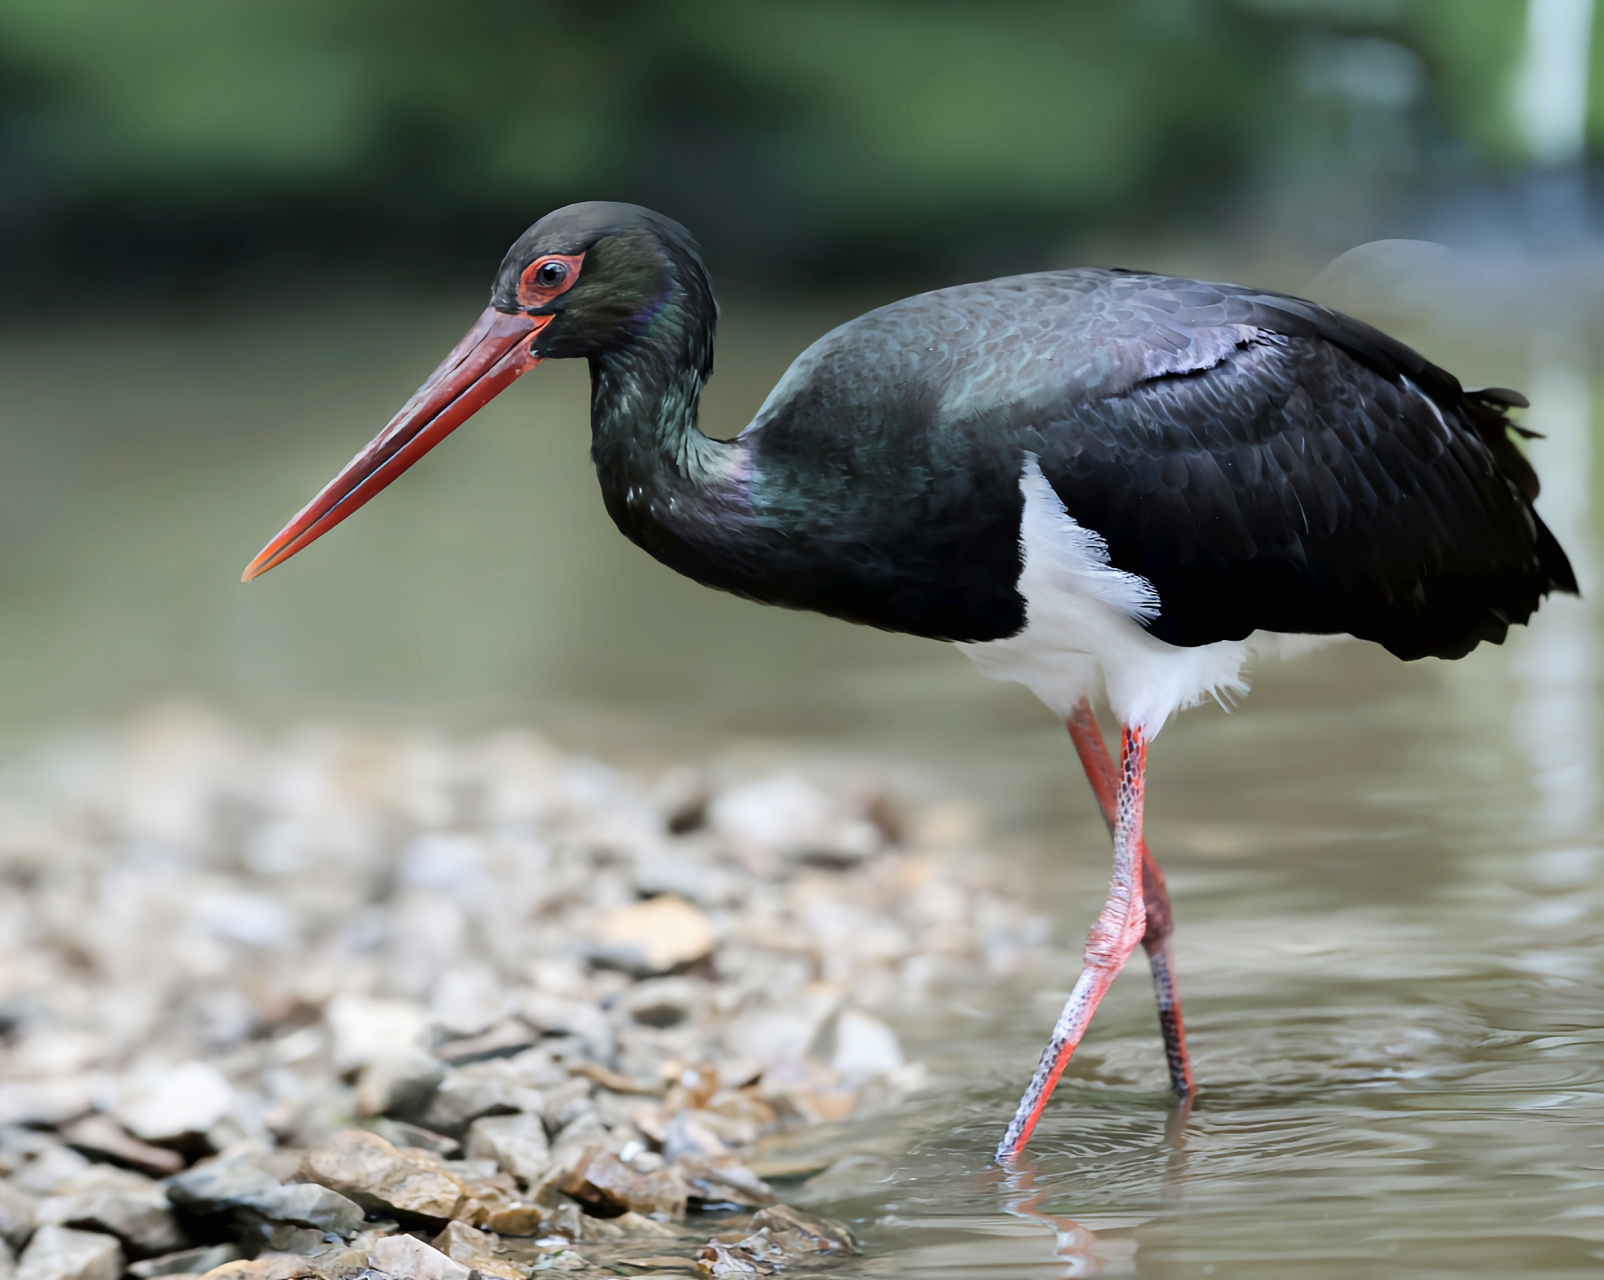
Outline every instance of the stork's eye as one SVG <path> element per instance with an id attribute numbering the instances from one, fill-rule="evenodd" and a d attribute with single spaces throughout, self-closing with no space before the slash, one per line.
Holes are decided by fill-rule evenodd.
<path id="1" fill-rule="evenodd" d="M 550 254 L 541 256 L 528 264 L 521 273 L 517 294 L 519 304 L 526 308 L 535 309 L 548 307 L 556 297 L 572 287 L 585 255 Z"/>

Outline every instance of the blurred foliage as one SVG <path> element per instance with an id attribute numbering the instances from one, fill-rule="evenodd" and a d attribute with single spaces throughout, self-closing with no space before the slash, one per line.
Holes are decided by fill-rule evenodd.
<path id="1" fill-rule="evenodd" d="M 616 197 L 651 203 L 686 220 L 736 268 L 780 272 L 921 257 L 964 243 L 1062 233 L 1101 219 L 1193 217 L 1245 188 L 1286 180 L 1428 184 L 1446 173 L 1491 172 L 1520 156 L 1509 109 L 1511 76 L 1521 48 L 1525 0 L 613 0 L 603 4 L 519 0 L 0 0 L 0 236 L 13 266 L 78 261 L 86 241 L 125 246 L 181 271 L 290 242 L 292 255 L 402 245 L 425 257 L 496 245 L 546 208 L 575 198 Z"/>

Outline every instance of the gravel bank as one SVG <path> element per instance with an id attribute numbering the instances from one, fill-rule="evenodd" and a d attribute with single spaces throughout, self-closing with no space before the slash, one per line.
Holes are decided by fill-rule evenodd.
<path id="1" fill-rule="evenodd" d="M 971 813 L 953 802 L 912 813 L 867 779 L 824 788 L 795 773 L 713 782 L 688 770 L 647 778 L 558 751 L 526 731 L 457 742 L 319 727 L 264 743 L 194 709 L 150 712 L 123 732 L 36 754 L 0 776 L 0 1264 L 25 1280 L 101 1280 L 189 1273 L 230 1280 L 346 1279 L 369 1271 L 424 1280 L 523 1279 L 534 1273 L 761 1275 L 838 1259 L 856 1248 L 845 1228 L 784 1206 L 767 1180 L 800 1175 L 767 1152 L 777 1136 L 895 1105 L 926 1081 L 892 1029 L 945 987 L 1006 974 L 1040 955 L 1047 924 L 1006 881 L 1013 868 L 981 854 Z"/>

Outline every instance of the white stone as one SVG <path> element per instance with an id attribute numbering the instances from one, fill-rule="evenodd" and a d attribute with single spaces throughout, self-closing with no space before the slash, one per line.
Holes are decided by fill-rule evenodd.
<path id="1" fill-rule="evenodd" d="M 708 809 L 708 823 L 715 832 L 738 844 L 753 845 L 786 854 L 802 853 L 830 842 L 835 816 L 829 796 L 801 777 L 784 775 L 736 786 L 715 797 Z"/>
<path id="2" fill-rule="evenodd" d="M 332 1053 L 336 1069 L 342 1072 L 350 1071 L 387 1057 L 392 1057 L 422 1046 L 428 1029 L 428 1017 L 422 1008 L 406 1002 L 342 995 L 330 1000 L 323 1015 L 333 1040 Z"/>
<path id="3" fill-rule="evenodd" d="M 776 1063 L 797 1061 L 808 1053 L 819 1033 L 819 1023 L 813 1019 L 800 1014 L 775 1010 L 757 1010 L 742 1014 L 730 1023 L 724 1033 L 725 1044 L 733 1053 L 752 1060 L 766 1067 Z"/>
<path id="4" fill-rule="evenodd" d="M 410 1235 L 396 1235 L 381 1239 L 375 1243 L 370 1255 L 370 1265 L 377 1271 L 407 1280 L 468 1280 L 472 1269 Z"/>
<path id="5" fill-rule="evenodd" d="M 532 1186 L 543 1176 L 550 1164 L 549 1144 L 541 1117 L 538 1113 L 482 1117 L 469 1126 L 465 1147 L 468 1158 L 494 1160 L 501 1170 Z"/>
<path id="6" fill-rule="evenodd" d="M 860 1079 L 890 1075 L 905 1066 L 905 1059 L 895 1032 L 883 1022 L 857 1010 L 848 1009 L 840 1013 L 835 1022 L 835 1046 L 830 1065 L 844 1076 Z"/>
<path id="7" fill-rule="evenodd" d="M 86 1077 L 72 1077 L 47 1080 L 17 1080 L 0 1083 L 0 1126 L 27 1124 L 59 1125 L 89 1111 L 92 1105 L 93 1089 L 91 1080 Z"/>
<path id="8" fill-rule="evenodd" d="M 20 1258 L 17 1269 L 17 1280 L 117 1280 L 122 1270 L 123 1260 L 121 1247 L 113 1236 L 47 1224 L 38 1229 Z"/>
<path id="9" fill-rule="evenodd" d="M 449 1035 L 470 1036 L 481 1033 L 513 1012 L 518 998 L 504 990 L 493 972 L 487 966 L 471 965 L 449 968 L 436 983 L 431 999 L 430 1016 L 433 1023 Z"/>
<path id="10" fill-rule="evenodd" d="M 234 1090 L 222 1073 L 210 1063 L 192 1060 L 169 1067 L 152 1065 L 141 1069 L 123 1083 L 113 1114 L 132 1134 L 146 1141 L 172 1140 L 186 1134 L 206 1132 L 226 1114 L 234 1103 Z"/>

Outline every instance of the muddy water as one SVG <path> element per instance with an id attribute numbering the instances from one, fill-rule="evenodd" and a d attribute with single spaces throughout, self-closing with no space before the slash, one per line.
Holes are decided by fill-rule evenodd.
<path id="1" fill-rule="evenodd" d="M 1584 1276 L 1604 1266 L 1604 843 L 1599 804 L 1599 623 L 1588 605 L 1563 601 L 1514 643 L 1455 664 L 1402 664 L 1354 643 L 1263 673 L 1240 711 L 1198 710 L 1169 727 L 1153 748 L 1148 827 L 1176 900 L 1181 986 L 1203 1094 L 1186 1117 L 1168 1105 L 1145 974 L 1122 977 L 1069 1070 L 1020 1170 L 1000 1175 L 988 1157 L 1074 973 L 1031 974 L 989 1001 L 953 1001 L 902 1027 L 910 1050 L 931 1066 L 932 1088 L 897 1115 L 814 1137 L 830 1167 L 786 1197 L 857 1225 L 868 1251 L 841 1273 L 869 1276 Z M 1030 859 L 1067 944 L 1086 927 L 1107 881 L 1107 842 L 1060 733 L 1021 692 L 987 684 L 944 648 L 749 606 L 679 582 L 622 541 L 605 521 L 587 465 L 582 369 L 541 369 L 339 533 L 247 590 L 234 581 L 247 558 L 381 422 L 478 309 L 470 299 L 351 301 L 276 315 L 190 317 L 118 330 L 11 330 L 0 341 L 0 715 L 13 739 L 176 694 L 204 697 L 267 722 L 320 714 L 467 724 L 514 719 L 540 724 L 561 741 L 635 758 L 812 752 L 916 770 L 983 803 L 1002 839 Z M 1529 367 L 1526 342 L 1484 335 L 1430 348 L 1475 381 L 1535 389 L 1550 517 L 1591 575 L 1591 395 L 1582 355 Z M 854 303 L 775 312 L 730 305 L 706 419 L 714 432 L 738 429 L 791 354 Z"/>

